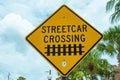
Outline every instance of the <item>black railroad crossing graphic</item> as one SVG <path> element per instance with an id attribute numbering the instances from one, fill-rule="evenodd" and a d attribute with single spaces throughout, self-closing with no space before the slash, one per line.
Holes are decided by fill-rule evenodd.
<path id="1" fill-rule="evenodd" d="M 75 44 L 73 45 L 69 44 L 67 45 L 63 44 L 65 45 L 47 45 L 47 47 L 45 47 L 46 51 L 45 54 L 46 52 L 47 56 L 58 56 L 65 55 L 63 56 L 67 55 L 69 56 L 72 55 L 83 55 L 81 54 L 85 52 L 83 50 L 84 46 L 81 45 L 83 44 L 77 44 L 79 45 Z"/>

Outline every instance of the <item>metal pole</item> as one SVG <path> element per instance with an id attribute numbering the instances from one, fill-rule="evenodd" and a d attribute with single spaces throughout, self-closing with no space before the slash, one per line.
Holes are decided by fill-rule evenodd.
<path id="1" fill-rule="evenodd" d="M 50 70 L 45 72 L 49 73 L 48 78 L 48 80 L 52 80 L 51 71 L 52 70 Z"/>
<path id="2" fill-rule="evenodd" d="M 51 70 L 49 70 L 49 75 L 51 75 Z"/>
<path id="3" fill-rule="evenodd" d="M 67 77 L 64 77 L 63 75 L 62 80 L 67 80 Z"/>
<path id="4" fill-rule="evenodd" d="M 48 75 L 48 80 L 52 80 L 50 75 L 49 77 Z"/>
<path id="5" fill-rule="evenodd" d="M 10 80 L 10 73 L 8 73 L 8 80 Z"/>
<path id="6" fill-rule="evenodd" d="M 91 80 L 93 80 L 93 76 L 91 72 L 90 79 Z"/>

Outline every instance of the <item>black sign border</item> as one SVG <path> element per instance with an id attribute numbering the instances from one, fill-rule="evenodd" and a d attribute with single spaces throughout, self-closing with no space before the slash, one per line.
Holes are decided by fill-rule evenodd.
<path id="1" fill-rule="evenodd" d="M 83 57 L 84 59 L 85 57 L 88 53 L 88 51 L 89 53 L 91 49 L 102 39 L 103 35 L 97 30 L 93 27 L 87 22 L 77 14 L 75 12 L 65 5 L 63 5 L 56 11 L 48 18 L 34 30 L 29 34 L 28 35 L 26 38 L 26 39 L 38 52 L 51 64 L 53 64 L 51 65 L 55 67 L 55 70 L 56 68 L 59 72 L 60 73 L 64 76 L 67 76 L 76 66 L 77 65 L 81 62 L 79 61 L 82 61 Z M 93 29 L 102 36 L 101 37 L 89 50 L 88 50 L 81 59 L 77 62 L 76 63 L 68 72 L 64 74 L 61 70 L 56 67 L 50 60 L 43 55 L 41 51 L 34 46 L 33 43 L 31 43 L 28 39 L 28 37 L 32 34 L 45 23 L 53 16 L 62 8 L 65 7 L 74 14 L 80 19 L 83 21 Z"/>

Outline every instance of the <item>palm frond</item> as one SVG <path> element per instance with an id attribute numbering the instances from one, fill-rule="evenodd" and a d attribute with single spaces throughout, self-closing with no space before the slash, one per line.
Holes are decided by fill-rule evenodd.
<path id="1" fill-rule="evenodd" d="M 97 45 L 97 49 L 101 52 L 104 52 L 105 48 L 106 47 L 104 43 L 100 43 Z"/>
<path id="2" fill-rule="evenodd" d="M 110 20 L 112 24 L 117 22 L 120 21 L 120 0 L 109 0 L 106 5 L 106 12 L 109 12 L 113 10 L 114 8 L 114 11 L 110 17 Z"/>
<path id="3" fill-rule="evenodd" d="M 108 12 L 112 10 L 115 4 L 115 1 L 117 0 L 110 0 L 107 2 L 106 9 L 107 13 Z"/>
<path id="4" fill-rule="evenodd" d="M 115 5 L 115 12 L 119 10 L 120 10 L 120 2 L 118 1 Z"/>
<path id="5" fill-rule="evenodd" d="M 115 12 L 110 16 L 110 19 L 112 24 L 117 22 L 120 21 L 120 10 L 119 10 Z"/>
<path id="6" fill-rule="evenodd" d="M 104 36 L 103 40 L 104 42 L 107 41 L 107 42 L 113 44 L 111 45 L 119 44 L 120 40 L 120 34 L 119 36 L 120 32 L 120 26 L 115 26 L 110 28 L 109 29 L 109 30 L 104 32 Z"/>
<path id="7" fill-rule="evenodd" d="M 108 52 L 108 55 L 112 56 L 116 55 L 113 53 L 116 53 L 116 48 L 115 50 L 114 45 L 111 45 L 110 43 L 108 44 L 107 45 L 105 51 L 107 54 Z"/>

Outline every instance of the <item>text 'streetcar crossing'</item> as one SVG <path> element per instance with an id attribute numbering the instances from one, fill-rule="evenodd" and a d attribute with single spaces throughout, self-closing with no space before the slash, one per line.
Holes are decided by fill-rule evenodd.
<path id="1" fill-rule="evenodd" d="M 58 56 L 65 55 L 63 56 L 68 55 L 82 55 L 83 51 L 84 52 L 82 48 L 83 48 L 85 47 L 81 45 L 83 44 L 78 44 L 70 45 L 72 44 L 64 45 L 66 44 L 62 45 L 47 45 L 47 47 L 45 47 L 46 51 L 47 52 L 45 52 L 47 56 Z"/>

